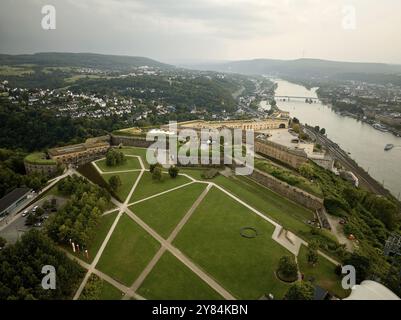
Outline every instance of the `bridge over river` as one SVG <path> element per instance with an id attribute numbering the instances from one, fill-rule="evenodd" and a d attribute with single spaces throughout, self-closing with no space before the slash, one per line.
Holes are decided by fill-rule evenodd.
<path id="1" fill-rule="evenodd" d="M 280 99 L 286 99 L 288 101 L 292 99 L 298 99 L 305 100 L 318 101 L 320 100 L 316 97 L 306 96 L 289 96 L 279 95 L 275 95 L 275 98 Z"/>

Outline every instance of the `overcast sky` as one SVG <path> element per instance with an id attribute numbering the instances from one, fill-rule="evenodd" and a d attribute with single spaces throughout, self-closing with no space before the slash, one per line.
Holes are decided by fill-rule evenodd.
<path id="1" fill-rule="evenodd" d="M 230 60 L 260 58 L 292 59 L 301 57 L 351 61 L 401 63 L 401 43 L 400 39 L 401 23 L 401 0 L 192 0 L 1 0 L 0 21 L 0 52 L 13 54 L 52 51 L 88 52 L 144 56 L 167 62 L 206 60 Z M 47 3 L 56 7 L 56 30 L 43 30 L 41 26 L 41 7 Z M 355 8 L 355 22 L 351 9 Z"/>

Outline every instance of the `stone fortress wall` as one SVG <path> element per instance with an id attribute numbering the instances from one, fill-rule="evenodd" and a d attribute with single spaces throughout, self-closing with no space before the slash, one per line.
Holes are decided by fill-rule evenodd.
<path id="1" fill-rule="evenodd" d="M 27 174 L 31 174 L 38 173 L 45 176 L 50 177 L 57 173 L 58 169 L 57 163 L 51 164 L 29 163 L 31 162 L 25 161 L 24 162 L 25 169 Z"/>
<path id="2" fill-rule="evenodd" d="M 288 128 L 289 122 L 289 118 L 275 118 L 271 117 L 271 118 L 262 119 L 258 120 L 238 120 L 216 121 L 212 121 L 196 120 L 177 123 L 178 127 L 183 129 L 187 128 L 200 129 L 204 128 L 213 129 L 220 129 L 225 128 L 232 129 L 253 130 L 257 131 L 258 130 L 277 129 L 282 128 L 280 129 Z M 165 126 L 161 126 L 162 129 L 168 130 L 168 125 L 163 125 Z"/>
<path id="3" fill-rule="evenodd" d="M 313 211 L 319 210 L 323 208 L 323 199 L 317 197 L 303 190 L 296 187 L 290 185 L 270 175 L 255 168 L 251 176 L 252 180 L 253 179 L 262 185 L 287 198 Z"/>
<path id="4" fill-rule="evenodd" d="M 277 160 L 293 168 L 297 169 L 309 160 L 304 150 L 298 150 L 290 149 L 286 147 L 276 143 L 266 140 L 259 139 L 255 138 L 255 152 L 272 159 Z"/>

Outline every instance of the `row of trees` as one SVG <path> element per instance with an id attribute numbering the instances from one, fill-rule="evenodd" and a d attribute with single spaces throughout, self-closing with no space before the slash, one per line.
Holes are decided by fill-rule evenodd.
<path id="1" fill-rule="evenodd" d="M 91 184 L 82 177 L 72 176 L 64 179 L 58 184 L 58 189 L 61 194 L 70 196 L 70 199 L 63 208 L 59 210 L 57 214 L 49 218 L 49 222 L 46 226 L 47 234 L 55 241 L 61 243 L 69 243 L 70 239 L 82 247 L 87 246 L 90 240 L 93 236 L 102 214 L 107 207 L 110 200 L 110 195 L 103 189 L 95 185 Z"/>
<path id="2" fill-rule="evenodd" d="M 161 181 L 162 179 L 162 165 L 159 163 L 154 164 L 150 165 L 150 172 L 152 175 L 152 179 L 154 180 Z M 168 173 L 170 177 L 174 179 L 178 176 L 179 172 L 179 168 L 175 166 L 170 166 L 168 170 Z"/>

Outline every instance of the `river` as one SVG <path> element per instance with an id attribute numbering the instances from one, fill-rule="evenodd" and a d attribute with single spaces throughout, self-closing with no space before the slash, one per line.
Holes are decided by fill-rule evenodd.
<path id="1" fill-rule="evenodd" d="M 279 108 L 285 111 L 289 111 L 291 116 L 299 119 L 301 123 L 305 123 L 312 126 L 319 126 L 326 129 L 327 137 L 339 145 L 344 150 L 350 153 L 350 156 L 374 178 L 380 183 L 384 183 L 384 187 L 391 191 L 394 196 L 399 197 L 401 190 L 401 138 L 397 137 L 390 133 L 378 131 L 368 124 L 362 122 L 350 117 L 340 115 L 336 113 L 329 107 L 320 102 L 309 104 L 302 100 L 281 101 L 277 98 L 277 104 Z M 276 96 L 286 96 L 317 97 L 316 92 L 317 88 L 308 89 L 300 85 L 295 84 L 282 80 L 274 80 L 278 85 L 276 92 Z M 395 144 L 395 148 L 389 151 L 384 151 L 385 144 Z"/>

